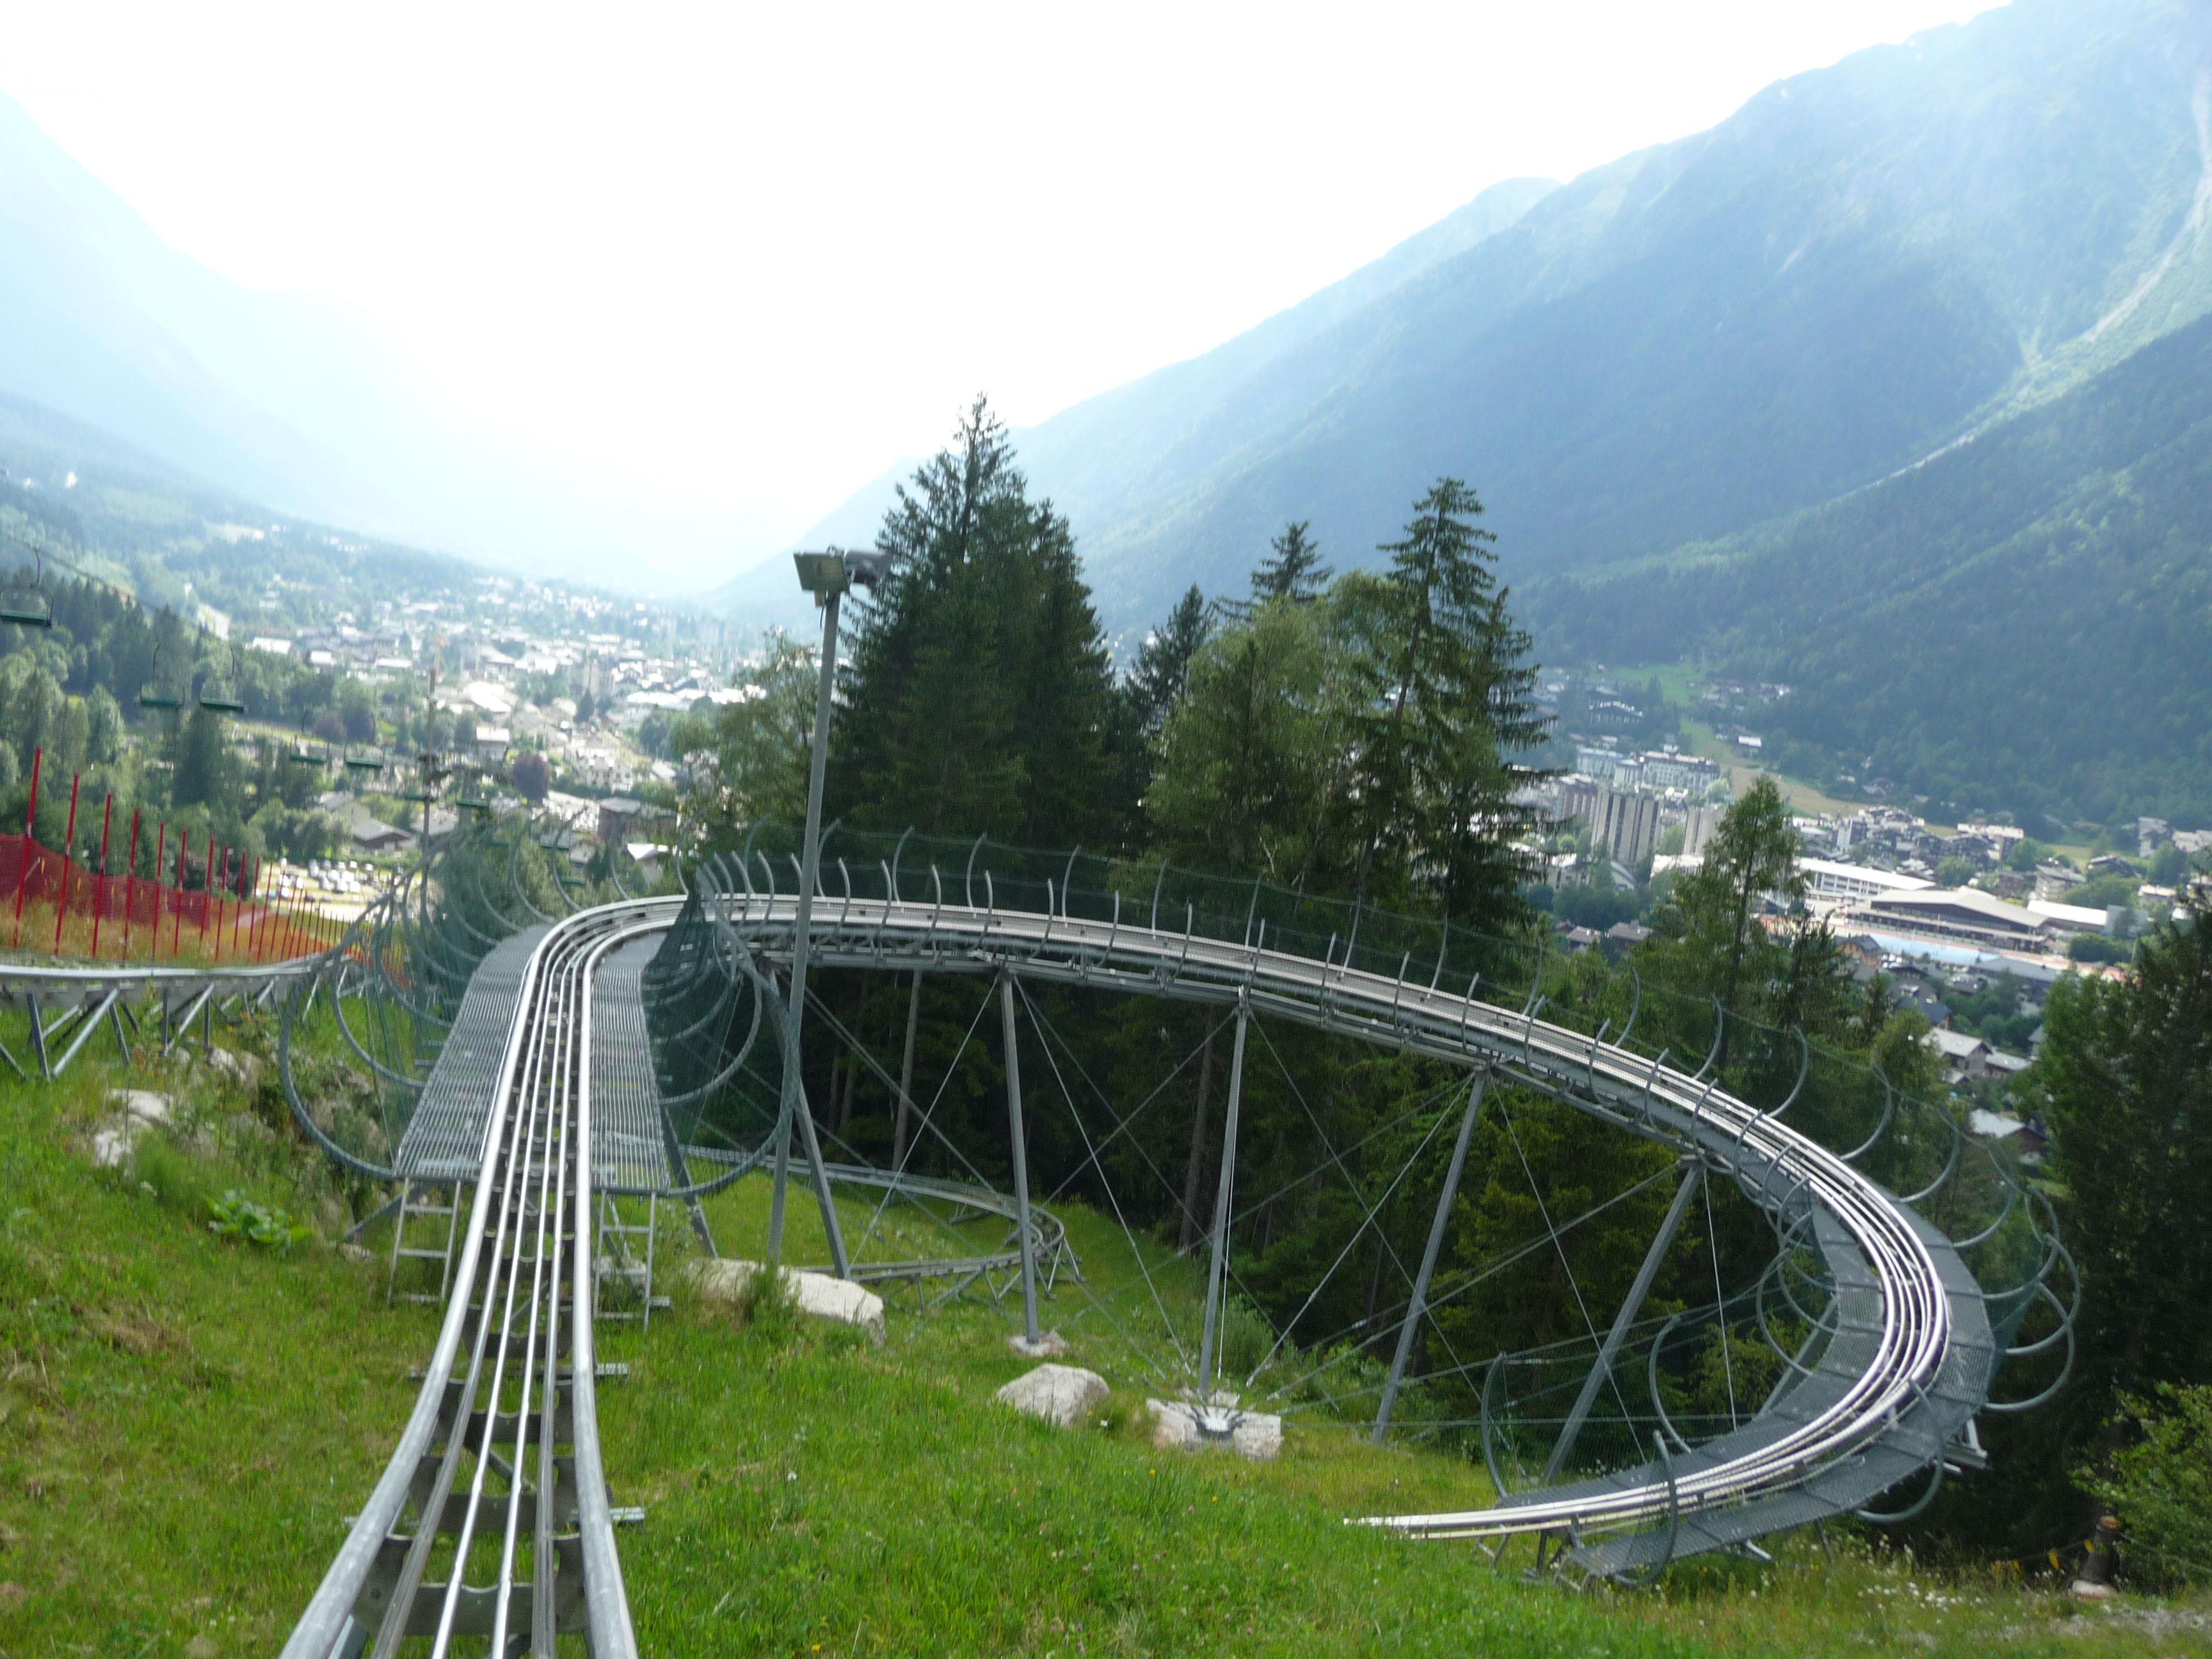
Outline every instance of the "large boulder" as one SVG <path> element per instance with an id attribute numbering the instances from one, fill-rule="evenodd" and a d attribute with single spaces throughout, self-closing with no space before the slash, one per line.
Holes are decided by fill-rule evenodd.
<path id="1" fill-rule="evenodd" d="M 147 1126 L 169 1123 L 173 1105 L 167 1097 L 154 1091 L 137 1090 L 114 1090 L 106 1097 L 112 1111 L 94 1132 L 90 1150 L 95 1165 L 105 1168 L 118 1167 L 126 1162 L 139 1134 Z"/>
<path id="2" fill-rule="evenodd" d="M 1015 1409 L 1065 1428 L 1083 1421 L 1111 1392 L 1103 1376 L 1086 1369 L 1044 1363 L 997 1389 L 994 1398 Z"/>
<path id="3" fill-rule="evenodd" d="M 883 1299 L 854 1282 L 817 1273 L 786 1268 L 781 1270 L 782 1279 L 799 1310 L 807 1315 L 860 1328 L 879 1346 L 886 1340 Z M 685 1271 L 704 1300 L 734 1304 L 740 1301 L 752 1276 L 761 1269 L 758 1263 L 732 1258 L 712 1261 L 694 1261 Z"/>

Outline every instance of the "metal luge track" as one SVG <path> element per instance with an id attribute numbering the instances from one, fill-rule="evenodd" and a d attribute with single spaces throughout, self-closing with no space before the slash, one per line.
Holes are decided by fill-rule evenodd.
<path id="1" fill-rule="evenodd" d="M 591 1334 L 599 1205 L 613 1194 L 698 1199 L 772 1160 L 771 1144 L 813 1121 L 802 1097 L 785 1117 L 769 1112 L 799 908 L 765 854 L 724 855 L 691 870 L 687 896 L 612 904 L 553 920 L 522 890 L 523 847 L 494 836 L 429 865 L 319 968 L 349 1049 L 374 1075 L 379 1123 L 341 1146 L 283 1073 L 302 1130 L 365 1175 L 473 1182 L 452 1297 L 422 1395 L 389 1467 L 287 1651 L 313 1656 L 392 1652 L 403 1638 L 541 1651 L 573 1630 L 600 1654 L 632 1650 L 597 1442 Z M 830 969 L 996 975 L 1011 1048 L 1018 984 L 1030 980 L 1218 1006 L 1288 1021 L 1465 1068 L 1464 1146 L 1488 1077 L 1531 1091 L 1674 1152 L 1685 1173 L 1677 1219 L 1696 1181 L 1729 1177 L 1771 1222 L 1780 1250 L 1753 1291 L 1716 1297 L 1714 1319 L 1752 1299 L 1766 1340 L 1769 1280 L 1808 1333 L 1765 1405 L 1695 1445 L 1674 1430 L 1656 1382 L 1666 1329 L 1648 1346 L 1657 1425 L 1650 1462 L 1501 1497 L 1486 1510 L 1370 1517 L 1368 1523 L 1420 1538 L 1557 1540 L 1585 1571 L 1621 1577 L 1863 1506 L 1911 1475 L 1975 1459 L 1974 1413 L 2033 1406 L 1988 1400 L 1999 1362 L 2066 1340 L 2069 1315 L 2044 1282 L 2065 1252 L 2017 1184 L 1986 1230 L 1955 1243 L 1914 1208 L 1954 1186 L 1963 1132 L 1944 1110 L 1950 1158 L 1932 1185 L 1901 1198 L 1856 1166 L 1891 1128 L 1899 1098 L 1883 1084 L 1881 1122 L 1856 1151 L 1840 1153 L 1783 1119 L 1806 1081 L 1770 1111 L 1729 1093 L 1715 1068 L 1729 1025 L 1717 1012 L 1712 1054 L 1696 1072 L 1543 1017 L 1541 951 L 1522 998 L 1509 941 L 1476 941 L 1450 929 L 1242 885 L 1208 908 L 1162 900 L 1170 872 L 1094 867 L 1079 892 L 1076 854 L 1042 854 L 1028 870 L 975 868 L 983 842 L 918 875 L 905 837 L 824 877 L 807 922 L 811 959 Z M 805 1146 L 837 1272 L 856 1279 L 948 1277 L 960 1285 L 1007 1273 L 1027 1289 L 1066 1254 L 1058 1219 L 988 1187 L 825 1160 Z M 835 1222 L 832 1185 L 1012 1222 L 1006 1241 L 957 1238 L 957 1257 L 848 1262 Z M 2021 1285 L 1985 1294 L 1964 1256 L 2011 1218 L 2045 1255 Z M 1503 963 L 1516 987 L 1504 1003 L 1445 984 Z M 2062 1316 L 2059 1332 L 2025 1343 L 2015 1328 L 2037 1296 Z M 822 1003 L 817 1015 L 886 1088 L 903 1091 Z M 1420 1318 L 1425 1265 L 1403 1322 L 1399 1368 Z M 1373 1432 L 1382 1437 L 1401 1371 L 1394 1369 Z M 1569 1466 L 1572 1417 L 1544 1479 Z M 1491 1454 L 1491 1388 L 1480 1389 L 1484 1455 Z M 285 1042 L 311 990 L 286 999 Z M 1615 1348 L 1589 1370 L 1583 1413 Z M 1810 1311 L 1792 1295 L 1791 1274 L 1817 1292 Z M 1009 1067 L 1010 1129 L 1022 1111 Z"/>
<path id="2" fill-rule="evenodd" d="M 1656 1463 L 1627 1477 L 1512 1499 L 1487 1510 L 1376 1517 L 1373 1523 L 1416 1537 L 1477 1538 L 1680 1525 L 1682 1520 L 1808 1491 L 1849 1467 L 1880 1470 L 1878 1482 L 1856 1498 L 1812 1503 L 1799 1522 L 1850 1508 L 1941 1453 L 1983 1402 L 1995 1357 L 1978 1291 L 1947 1240 L 1847 1160 L 1717 1085 L 1589 1036 L 1441 988 L 1245 942 L 1068 914 L 828 894 L 813 910 L 811 957 L 824 965 L 986 972 L 1016 964 L 1023 976 L 1227 1005 L 1244 997 L 1253 1010 L 1493 1072 L 1642 1134 L 1691 1149 L 1729 1172 L 1789 1230 L 1811 1236 L 1828 1255 L 1842 1293 L 1831 1343 L 1852 1363 L 1802 1414 L 1777 1413 L 1676 1467 Z M 726 892 L 727 922 L 764 954 L 786 947 L 797 915 L 793 896 Z M 1899 1468 L 1877 1455 L 1902 1434 L 1916 1447 Z"/>
<path id="3" fill-rule="evenodd" d="M 432 1656 L 460 1650 L 552 1655 L 560 1634 L 582 1633 L 597 1659 L 635 1654 L 598 1439 L 592 1329 L 592 1103 L 584 1008 L 591 975 L 608 951 L 666 923 L 666 906 L 617 905 L 584 913 L 549 927 L 529 951 L 487 1111 L 453 1291 L 418 1399 L 388 1465 L 283 1650 L 289 1659 L 389 1659 L 408 1638 L 428 1638 Z"/>

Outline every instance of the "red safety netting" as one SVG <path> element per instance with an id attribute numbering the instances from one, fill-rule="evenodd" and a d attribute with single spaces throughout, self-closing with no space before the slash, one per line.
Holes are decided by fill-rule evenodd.
<path id="1" fill-rule="evenodd" d="M 142 962 L 276 962 L 325 949 L 337 929 L 321 917 L 218 890 L 186 890 L 148 877 L 99 874 L 21 835 L 0 835 L 0 939 L 14 951 L 38 951 L 76 957 Z"/>

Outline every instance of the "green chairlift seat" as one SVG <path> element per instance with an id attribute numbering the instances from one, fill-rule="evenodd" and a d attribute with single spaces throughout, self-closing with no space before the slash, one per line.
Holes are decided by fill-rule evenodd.
<path id="1" fill-rule="evenodd" d="M 245 705 L 238 691 L 237 660 L 234 650 L 226 649 L 225 654 L 228 659 L 228 673 L 226 677 L 212 670 L 204 681 L 197 699 L 200 707 L 216 713 L 234 714 L 244 712 Z"/>
<path id="2" fill-rule="evenodd" d="M 0 589 L 0 622 L 11 623 L 23 627 L 44 629 L 52 627 L 52 608 L 43 590 L 43 562 L 34 551 L 32 577 L 28 582 L 12 581 L 3 589 Z"/>
<path id="3" fill-rule="evenodd" d="M 165 710 L 179 710 L 185 705 L 186 688 L 181 685 L 163 683 L 161 671 L 161 645 L 157 641 L 149 671 L 137 694 L 137 702 L 143 708 Z"/>

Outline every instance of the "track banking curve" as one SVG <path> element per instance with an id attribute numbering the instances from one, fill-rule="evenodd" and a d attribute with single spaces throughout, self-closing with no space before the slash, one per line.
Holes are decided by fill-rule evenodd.
<path id="1" fill-rule="evenodd" d="M 1007 968 L 1030 977 L 1226 1005 L 1243 997 L 1253 1010 L 1492 1072 L 1644 1135 L 1699 1149 L 1790 1225 L 1814 1227 L 1825 1249 L 1863 1261 L 1878 1321 L 1871 1352 L 1857 1376 L 1809 1419 L 1689 1474 L 1655 1468 L 1652 1479 L 1572 1490 L 1477 1511 L 1376 1517 L 1373 1523 L 1422 1538 L 1478 1538 L 1551 1531 L 1568 1533 L 1656 1523 L 1799 1487 L 1814 1472 L 1857 1455 L 1911 1413 L 1936 1411 L 1942 1374 L 1960 1365 L 1962 1334 L 1982 1356 L 1966 1410 L 1932 1437 L 1941 1447 L 1979 1404 L 1988 1382 L 1987 1326 L 1977 1296 L 1961 1299 L 1936 1259 L 1949 1243 L 1846 1159 L 1700 1076 L 1686 1073 L 1580 1032 L 1440 988 L 1244 942 L 1071 915 L 825 895 L 814 908 L 809 956 L 823 966 L 988 972 Z M 797 907 L 792 896 L 746 893 L 729 896 L 726 921 L 765 955 L 788 950 Z M 1961 1315 L 1982 1328 L 1962 1333 Z"/>
<path id="2" fill-rule="evenodd" d="M 1419 1538 L 1565 1537 L 1590 1569 L 1620 1575 L 1674 1558 L 1678 1534 L 1708 1549 L 1861 1505 L 1909 1474 L 1957 1455 L 2004 1352 L 1960 1248 L 1911 1209 L 1957 1170 L 1959 1129 L 1944 1175 L 1925 1192 L 1901 1199 L 1853 1165 L 1892 1121 L 1852 1153 L 1834 1152 L 1811 1137 L 1721 1087 L 1711 1057 L 1694 1073 L 1541 1017 L 1540 973 L 1519 1011 L 1441 987 L 1443 945 L 1425 986 L 1408 951 L 1394 975 L 1358 966 L 1354 950 L 1268 931 L 1255 887 L 1240 939 L 1232 920 L 1176 928 L 1126 920 L 1121 893 L 1073 888 L 1076 854 L 1050 880 L 1004 889 L 1027 902 L 1002 908 L 990 873 L 950 884 L 930 866 L 927 899 L 900 896 L 896 855 L 884 865 L 883 897 L 817 891 L 810 921 L 809 958 L 820 967 L 1011 976 L 1243 1009 L 1440 1060 L 1534 1091 L 1731 1176 L 1774 1220 L 1784 1253 L 1817 1252 L 1834 1288 L 1774 1401 L 1736 1431 L 1626 1471 L 1501 1499 L 1490 1510 L 1368 1517 L 1368 1523 Z M 684 1014 L 675 1035 L 732 1029 L 702 1054 L 708 1088 L 684 1088 L 664 1066 L 655 1084 L 663 1111 L 733 1079 L 748 1054 L 778 1054 L 776 974 L 790 963 L 798 907 L 792 893 L 756 889 L 732 857 L 692 870 L 686 896 L 605 904 L 552 919 L 522 898 L 538 926 L 455 910 L 464 944 L 453 955 L 406 914 L 459 906 L 473 874 L 446 885 L 433 864 L 287 999 L 284 1032 L 321 982 L 343 1025 L 342 990 L 380 981 L 396 1009 L 445 1031 L 437 1072 L 490 1068 L 477 1152 L 455 1167 L 473 1187 L 448 1303 L 422 1389 L 390 1462 L 285 1650 L 290 1659 L 350 1659 L 426 1635 L 441 1654 L 458 1634 L 550 1653 L 558 1633 L 584 1632 L 595 1656 L 635 1653 L 598 1442 L 592 1336 L 593 1205 L 620 1187 L 593 1164 L 594 977 L 625 945 L 665 933 L 665 969 L 703 988 L 708 1015 Z M 670 1193 L 708 1191 L 762 1162 L 764 1146 L 714 1154 L 680 1142 L 670 1118 Z M 956 1200 L 1013 1218 L 1002 1194 L 861 1166 L 821 1164 L 814 1178 Z M 453 995 L 526 949 L 517 988 L 487 1033 L 471 1032 Z M 960 1262 L 854 1263 L 855 1279 L 1007 1268 L 1015 1251 Z M 335 1156 L 380 1179 L 393 1173 L 336 1145 L 301 1100 L 286 1060 L 284 1079 L 301 1125 Z M 425 1085 L 380 1066 L 347 1025 L 355 1055 L 422 1102 Z M 1031 1259 L 1060 1248 L 1059 1223 L 1039 1211 Z M 2027 1297 L 2063 1252 L 2054 1237 L 2037 1282 L 2004 1297 Z M 702 1157 L 720 1172 L 688 1188 L 690 1163 Z"/>

